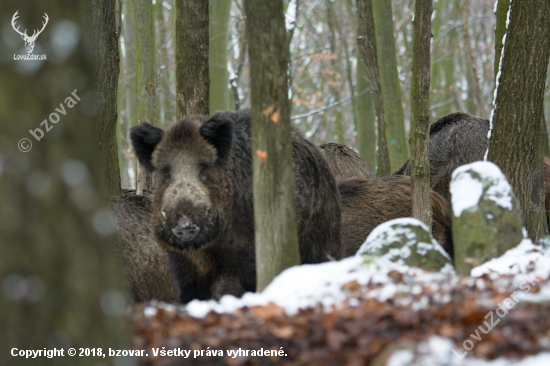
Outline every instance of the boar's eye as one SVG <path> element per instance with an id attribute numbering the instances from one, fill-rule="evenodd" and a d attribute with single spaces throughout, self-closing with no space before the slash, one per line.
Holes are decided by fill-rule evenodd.
<path id="1" fill-rule="evenodd" d="M 161 171 L 162 173 L 161 177 L 162 183 L 167 183 L 171 178 L 171 169 L 169 166 L 165 166 Z"/>
<path id="2" fill-rule="evenodd" d="M 200 163 L 198 169 L 199 167 L 199 177 L 202 181 L 206 181 L 208 177 L 207 176 L 207 168 L 208 168 L 207 164 L 203 163 Z"/>

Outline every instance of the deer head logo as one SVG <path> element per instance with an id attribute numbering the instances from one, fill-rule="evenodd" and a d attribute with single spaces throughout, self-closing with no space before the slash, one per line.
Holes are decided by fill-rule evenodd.
<path id="1" fill-rule="evenodd" d="M 46 13 L 43 17 L 46 21 L 42 23 L 42 29 L 38 31 L 39 30 L 34 30 L 32 36 L 27 36 L 27 29 L 23 32 L 19 31 L 19 25 L 16 29 L 16 20 L 19 16 L 18 15 L 18 11 L 16 11 L 12 18 L 11 24 L 13 28 L 16 32 L 20 34 L 25 43 L 25 47 L 28 54 L 32 53 L 36 40 L 39 34 L 43 31 L 47 24 L 49 19 Z"/>

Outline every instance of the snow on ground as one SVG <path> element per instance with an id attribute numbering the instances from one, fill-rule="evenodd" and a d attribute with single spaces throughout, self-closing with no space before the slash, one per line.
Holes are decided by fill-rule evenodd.
<path id="1" fill-rule="evenodd" d="M 534 277 L 540 278 L 546 281 L 550 274 L 550 251 L 544 249 L 540 246 L 533 244 L 530 239 L 524 239 L 518 246 L 509 250 L 499 257 L 484 263 L 479 266 L 471 269 L 471 277 L 479 277 L 485 274 L 492 272 L 504 275 L 511 275 L 526 274 L 532 272 Z"/>
<path id="2" fill-rule="evenodd" d="M 179 308 L 182 314 L 197 318 L 205 317 L 211 311 L 218 313 L 233 313 L 238 309 L 245 307 L 265 306 L 272 303 L 282 307 L 287 315 L 296 315 L 300 309 L 319 308 L 327 313 L 346 307 L 355 307 L 364 299 L 375 299 L 383 303 L 388 301 L 396 307 L 409 307 L 413 311 L 427 309 L 436 304 L 456 303 L 460 294 L 468 293 L 475 298 L 474 302 L 482 309 L 496 309 L 496 303 L 516 292 L 521 302 L 541 302 L 550 300 L 550 249 L 533 243 L 525 238 L 518 246 L 508 251 L 501 256 L 472 269 L 470 277 L 460 277 L 447 268 L 439 272 L 430 272 L 390 261 L 386 258 L 361 254 L 338 261 L 312 265 L 302 265 L 285 270 L 261 293 L 247 293 L 240 299 L 227 294 L 218 301 L 193 301 Z M 386 365 L 397 366 L 404 365 L 495 366 L 519 366 L 550 365 L 550 353 L 544 352 L 518 360 L 500 358 L 489 361 L 475 358 L 471 353 L 461 359 L 451 350 L 464 351 L 460 345 L 455 345 L 452 339 L 428 334 L 426 340 L 417 344 L 413 347 L 401 349 L 392 354 Z M 175 312 L 178 308 L 173 305 L 161 305 L 144 307 L 143 314 L 147 317 L 155 317 L 159 308 Z"/>
<path id="3" fill-rule="evenodd" d="M 284 308 L 287 314 L 291 315 L 296 313 L 299 309 L 304 309 L 321 305 L 328 311 L 348 298 L 348 294 L 342 290 L 345 284 L 355 281 L 361 285 L 371 285 L 373 289 L 368 296 L 378 298 L 381 302 L 395 296 L 397 292 L 408 293 L 412 290 L 413 285 L 395 284 L 388 275 L 391 271 L 396 271 L 408 277 L 415 277 L 415 285 L 431 283 L 442 283 L 450 281 L 450 275 L 441 273 L 432 273 L 394 263 L 384 258 L 365 257 L 359 255 L 341 260 L 319 264 L 295 266 L 282 272 L 262 293 L 247 293 L 240 299 L 230 295 L 223 296 L 219 302 L 194 300 L 187 305 L 185 309 L 189 315 L 196 317 L 203 317 L 211 310 L 221 313 L 230 313 L 244 306 L 262 306 L 272 302 Z M 404 299 L 403 305 L 408 305 L 412 300 Z"/>
<path id="4" fill-rule="evenodd" d="M 407 349 L 399 350 L 391 355 L 385 365 L 388 366 L 437 366 L 441 365 L 450 366 L 531 366 L 550 365 L 550 353 L 545 352 L 519 360 L 510 360 L 502 357 L 494 360 L 486 360 L 467 357 L 459 358 L 451 351 L 457 347 L 448 339 L 437 336 L 432 336 L 425 342 L 420 343 L 415 350 Z"/>
<path id="5" fill-rule="evenodd" d="M 363 289 L 362 298 L 375 298 L 382 302 L 392 298 L 397 305 L 404 306 L 411 304 L 414 310 L 423 309 L 429 302 L 446 303 L 450 298 L 449 293 L 459 281 L 467 280 L 472 287 L 482 290 L 486 287 L 485 280 L 476 278 L 487 274 L 495 280 L 502 275 L 516 275 L 511 281 L 509 277 L 501 279 L 503 291 L 516 289 L 530 278 L 531 284 L 538 279 L 537 290 L 521 298 L 527 301 L 543 301 L 550 300 L 550 284 L 546 283 L 550 276 L 550 251 L 532 243 L 529 239 L 524 239 L 517 247 L 510 250 L 500 257 L 492 260 L 472 269 L 471 274 L 472 278 L 458 276 L 445 267 L 441 272 L 429 272 L 416 268 L 392 262 L 385 258 L 359 255 L 341 260 L 318 264 L 302 265 L 290 268 L 281 273 L 262 293 L 247 293 L 240 299 L 230 295 L 225 295 L 218 301 L 211 300 L 205 301 L 193 300 L 182 309 L 192 317 L 204 317 L 208 312 L 231 313 L 242 307 L 264 306 L 272 302 L 282 307 L 288 315 L 296 314 L 299 310 L 321 305 L 325 311 L 330 311 L 344 302 L 350 296 L 344 289 L 346 284 L 356 281 Z M 146 308 L 144 312 L 154 314 L 154 308 Z M 401 281 L 394 281 L 396 273 L 400 274 Z M 432 291 L 423 291 L 427 286 Z"/>

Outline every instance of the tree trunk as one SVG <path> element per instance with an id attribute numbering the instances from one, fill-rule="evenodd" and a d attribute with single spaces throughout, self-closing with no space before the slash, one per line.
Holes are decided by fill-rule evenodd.
<path id="1" fill-rule="evenodd" d="M 374 94 L 366 77 L 366 67 L 364 62 L 362 62 L 361 57 L 357 57 L 358 60 L 356 70 L 357 79 L 356 84 L 356 93 L 357 97 L 356 106 L 357 121 L 355 125 L 357 133 L 357 146 L 360 155 L 375 172 L 377 170 L 376 145 L 377 147 L 376 132 L 374 103 L 373 105 Z M 389 159 L 388 162 L 388 175 L 389 173 Z M 372 90 L 366 92 L 367 88 Z"/>
<path id="2" fill-rule="evenodd" d="M 102 183 L 109 195 L 113 196 L 121 194 L 120 173 L 118 159 L 118 153 L 116 129 L 118 113 L 117 106 L 117 97 L 120 62 L 118 48 L 118 39 L 116 19 L 117 15 L 114 2 L 105 2 L 89 0 L 89 10 L 92 14 L 90 18 L 90 31 L 92 35 L 90 39 L 97 51 L 95 56 L 96 74 L 94 80 L 97 80 L 95 109 L 98 115 L 99 143 L 99 155 L 98 159 L 102 165 L 101 171 Z"/>
<path id="3" fill-rule="evenodd" d="M 128 187 L 136 188 L 137 184 L 137 159 L 129 154 L 131 150 L 129 135 L 129 129 L 136 124 L 136 103 L 134 61 L 135 55 L 135 42 L 134 11 L 134 2 L 123 1 L 123 21 L 121 29 L 121 40 L 123 36 L 124 45 L 121 44 L 121 51 L 122 73 L 124 93 L 124 113 L 123 120 L 125 123 L 121 127 L 122 135 L 119 135 L 119 141 L 123 143 L 119 146 L 126 152 L 125 159 L 126 164 L 122 165 L 127 173 L 131 185 Z"/>
<path id="4" fill-rule="evenodd" d="M 489 143 L 488 159 L 498 165 L 509 180 L 514 191 L 520 202 L 524 224 L 531 240 L 537 240 L 548 232 L 545 217 L 543 178 L 544 136 L 546 129 L 541 120 L 543 106 L 545 82 L 550 53 L 550 2 L 544 0 L 512 2 L 509 27 L 500 67 L 501 71 L 493 113 Z"/>
<path id="5" fill-rule="evenodd" d="M 340 65 L 337 48 L 337 38 L 336 29 L 338 28 L 336 23 L 337 21 L 333 8 L 334 4 L 330 0 L 326 0 L 325 3 L 327 15 L 326 20 L 329 30 L 329 41 L 331 54 L 336 57 L 331 59 L 330 61 L 332 73 L 332 79 L 329 83 L 329 89 L 333 97 L 333 101 L 336 102 L 342 99 L 340 91 L 342 86 L 341 80 L 339 80 L 342 73 L 340 69 Z M 332 135 L 336 137 L 337 142 L 341 144 L 345 144 L 344 137 L 343 117 L 341 107 L 338 105 L 334 107 Z"/>
<path id="6" fill-rule="evenodd" d="M 377 60 L 377 50 L 374 23 L 372 0 L 357 0 L 358 26 L 358 31 L 357 44 L 362 60 L 366 66 L 365 70 L 365 74 L 370 84 L 372 91 L 377 120 L 378 132 L 377 171 L 377 176 L 385 176 L 391 173 L 390 161 L 388 147 L 386 140 L 384 106 Z"/>
<path id="7" fill-rule="evenodd" d="M 209 47 L 210 77 L 210 111 L 226 110 L 230 109 L 229 102 L 229 76 L 227 68 L 228 58 L 228 49 L 229 24 L 231 4 L 231 0 L 210 0 L 211 13 L 210 22 L 210 43 Z"/>
<path id="8" fill-rule="evenodd" d="M 0 109 L 0 137 L 0 272 L 3 288 L 0 304 L 0 357 L 3 365 L 29 365 L 29 359 L 9 355 L 12 348 L 23 350 L 64 349 L 64 357 L 40 357 L 39 365 L 97 365 L 98 357 L 68 357 L 68 347 L 101 348 L 104 354 L 109 347 L 122 349 L 130 347 L 125 341 L 123 314 L 125 306 L 112 235 L 114 230 L 112 218 L 103 200 L 118 190 L 118 162 L 115 145 L 117 75 L 118 65 L 115 1 L 66 2 L 53 0 L 48 2 L 46 11 L 51 23 L 65 21 L 84 32 L 83 38 L 76 38 L 65 59 L 48 48 L 46 54 L 48 61 L 13 61 L 4 63 L 0 70 L 0 91 L 3 103 Z M 18 9 L 21 23 L 31 27 L 41 26 L 45 9 L 30 2 L 8 0 L 0 2 L 0 13 L 12 16 Z M 39 40 L 43 45 L 56 37 L 52 25 L 48 24 Z M 18 41 L 8 53 L 19 54 L 24 42 L 17 36 Z M 37 63 L 41 66 L 31 73 L 25 72 L 24 63 Z M 50 62 L 55 56 L 59 62 Z"/>
<path id="9" fill-rule="evenodd" d="M 390 1 L 384 0 L 372 0 L 372 4 L 374 19 L 374 26 L 376 38 L 378 67 L 380 76 L 380 81 L 384 104 L 385 127 L 386 137 L 388 147 L 391 171 L 396 171 L 405 163 L 408 158 L 408 150 L 405 135 L 404 116 L 401 91 L 398 75 L 392 13 L 392 6 Z"/>
<path id="10" fill-rule="evenodd" d="M 367 79 L 365 75 L 365 64 L 361 59 L 359 52 L 355 46 L 355 57 L 357 61 L 355 67 L 356 82 L 354 86 L 353 79 L 353 71 L 352 58 L 348 50 L 348 43 L 347 40 L 343 44 L 344 53 L 346 62 L 346 74 L 348 81 L 352 106 L 353 117 L 353 121 L 356 133 L 356 146 L 360 155 L 367 164 L 376 172 L 376 134 L 375 117 L 372 93 Z M 355 20 L 357 25 L 357 19 L 354 19 L 355 15 L 355 11 L 352 0 L 345 0 L 347 16 L 351 19 Z M 338 32 L 342 35 L 342 27 L 340 22 L 337 22 L 338 26 Z"/>
<path id="11" fill-rule="evenodd" d="M 485 109 L 481 98 L 481 94 L 477 72 L 477 68 L 473 54 L 469 32 L 468 19 L 468 9 L 467 0 L 463 4 L 462 12 L 464 39 L 465 50 L 471 71 L 472 75 L 472 82 L 470 86 L 469 84 L 469 89 L 473 96 L 476 103 L 476 109 L 477 113 L 474 113 L 484 119 L 486 118 L 485 113 Z"/>
<path id="12" fill-rule="evenodd" d="M 430 173 L 429 150 L 429 123 L 430 109 L 429 98 L 430 76 L 430 64 L 431 18 L 433 7 L 433 0 L 415 0 L 415 13 L 413 25 L 413 54 L 411 98 L 411 127 L 409 140 L 411 153 L 410 159 L 411 169 L 411 176 L 413 191 L 413 216 L 423 222 L 431 229 L 432 221 L 432 213 L 430 197 Z"/>
<path id="13" fill-rule="evenodd" d="M 176 85 L 177 119 L 192 115 L 209 115 L 209 62 L 208 58 L 209 52 L 209 8 L 208 1 L 194 0 L 176 0 Z"/>
<path id="14" fill-rule="evenodd" d="M 288 68 L 289 51 L 286 39 L 285 23 L 282 0 L 261 1 L 245 0 L 244 5 L 246 17 L 246 31 L 249 47 L 251 86 L 252 121 L 253 183 L 257 279 L 257 290 L 262 291 L 282 270 L 300 263 L 297 230 L 294 175 L 293 170 L 290 113 L 290 103 L 288 99 Z"/>
<path id="15" fill-rule="evenodd" d="M 499 69 L 500 62 L 503 45 L 503 38 L 507 31 L 507 16 L 510 5 L 510 0 L 498 0 L 497 4 L 496 15 L 495 38 L 495 44 L 494 67 L 494 73 L 495 83 L 496 85 L 496 80 Z"/>
<path id="16" fill-rule="evenodd" d="M 156 72 L 155 33 L 153 19 L 153 6 L 151 0 L 135 0 L 135 43 L 135 62 L 137 102 L 137 122 L 142 123 L 146 122 L 153 125 L 158 125 L 156 110 Z M 152 189 L 152 174 L 148 173 L 138 162 L 137 187 L 137 194 L 141 195 L 144 189 Z"/>

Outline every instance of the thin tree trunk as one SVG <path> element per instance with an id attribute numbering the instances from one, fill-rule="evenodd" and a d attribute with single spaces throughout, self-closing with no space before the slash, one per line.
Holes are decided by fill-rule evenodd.
<path id="1" fill-rule="evenodd" d="M 378 130 L 377 171 L 377 176 L 384 176 L 389 175 L 391 171 L 388 147 L 386 140 L 384 106 L 377 60 L 377 50 L 374 23 L 372 0 L 357 0 L 358 26 L 358 31 L 357 44 L 362 60 L 366 66 L 365 70 L 365 74 L 369 81 L 373 94 L 374 105 L 376 113 Z"/>
<path id="2" fill-rule="evenodd" d="M 153 6 L 151 0 L 134 0 L 135 12 L 135 45 L 136 49 L 135 56 L 135 65 L 136 75 L 135 79 L 137 95 L 137 122 L 142 123 L 146 122 L 153 125 L 158 125 L 156 110 L 156 71 L 155 34 L 153 18 Z M 152 189 L 152 174 L 148 173 L 138 162 L 137 187 L 137 194 L 141 195 L 144 189 Z"/>
<path id="3" fill-rule="evenodd" d="M 477 73 L 477 69 L 471 46 L 471 41 L 469 33 L 468 18 L 468 8 L 467 1 L 464 1 L 462 12 L 463 25 L 464 37 L 465 51 L 468 59 L 471 70 L 472 76 L 472 85 L 468 87 L 472 93 L 474 98 L 477 105 L 477 113 L 482 118 L 486 118 L 485 114 L 485 110 L 482 99 L 481 100 L 481 95 Z"/>
<path id="4" fill-rule="evenodd" d="M 135 55 L 135 39 L 134 14 L 134 2 L 124 1 L 123 6 L 123 15 L 122 34 L 124 38 L 124 47 L 121 58 L 123 69 L 124 97 L 125 101 L 124 115 L 124 119 L 126 123 L 123 130 L 126 151 L 130 151 L 129 138 L 129 131 L 131 127 L 135 125 L 137 120 L 136 115 L 135 73 L 134 63 Z M 127 155 L 125 168 L 132 182 L 132 188 L 136 188 L 137 184 L 137 159 L 131 159 Z"/>
<path id="5" fill-rule="evenodd" d="M 109 347 L 121 349 L 130 347 L 125 341 L 123 313 L 125 306 L 113 243 L 113 224 L 104 200 L 119 189 L 114 172 L 118 166 L 117 150 L 107 149 L 115 145 L 117 76 L 118 66 L 115 1 L 71 2 L 55 0 L 49 1 L 46 9 L 34 3 L 7 0 L 0 3 L 0 13 L 11 17 L 18 9 L 21 23 L 29 27 L 41 26 L 45 9 L 50 23 L 64 21 L 85 32 L 82 38 L 76 38 L 70 55 L 62 63 L 44 62 L 33 73 L 22 73 L 20 63 L 37 61 L 13 61 L 3 64 L 0 70 L 0 91 L 3 103 L 0 113 L 0 135 L 2 139 L 0 150 L 0 274 L 3 283 L 0 304 L 0 359 L 3 365 L 94 365 L 98 364 L 98 357 L 68 357 L 68 348 L 102 348 L 105 353 Z M 24 350 L 64 349 L 64 357 L 41 357 L 33 363 L 24 357 L 13 357 L 10 353 L 12 348 Z M 40 39 L 47 43 L 53 33 L 49 23 Z M 20 39 L 12 53 L 18 54 L 24 42 Z M 39 92 L 35 85 L 49 86 L 48 93 Z M 56 86 L 44 84 L 44 79 L 54 83 L 65 80 Z M 54 56 L 46 49 L 48 60 Z M 103 158 L 113 159 L 104 164 Z"/>
<path id="6" fill-rule="evenodd" d="M 498 165 L 509 180 L 516 195 L 520 202 L 524 223 L 531 239 L 537 240 L 548 232 L 545 216 L 543 178 L 544 136 L 546 129 L 541 120 L 546 76 L 550 53 L 550 2 L 545 0 L 527 1 L 512 1 L 509 29 L 504 47 L 501 70 L 492 121 L 492 129 L 490 133 L 488 159 Z"/>
<path id="7" fill-rule="evenodd" d="M 325 3 L 327 14 L 326 20 L 329 30 L 329 39 L 331 54 L 337 57 L 332 59 L 331 60 L 332 79 L 328 86 L 335 101 L 342 99 L 340 91 L 341 89 L 341 82 L 339 79 L 341 72 L 337 72 L 340 67 L 340 63 L 338 59 L 338 53 L 336 43 L 336 31 L 337 25 L 335 24 L 337 20 L 334 13 L 333 4 L 330 0 L 326 0 Z M 345 143 L 344 138 L 344 130 L 342 118 L 341 106 L 336 106 L 333 115 L 334 121 L 332 131 L 334 136 L 336 135 L 338 143 L 343 144 Z"/>
<path id="8" fill-rule="evenodd" d="M 380 81 L 384 104 L 385 130 L 388 147 L 391 171 L 399 169 L 408 159 L 408 149 L 405 136 L 404 115 L 402 100 L 401 89 L 398 76 L 391 1 L 384 0 L 372 0 L 372 4 L 374 19 L 374 26 L 376 38 L 378 67 L 380 76 Z"/>
<path id="9" fill-rule="evenodd" d="M 367 79 L 366 74 L 366 66 L 359 56 L 358 59 L 356 71 L 357 78 L 356 85 L 357 100 L 356 105 L 356 110 L 357 118 L 355 126 L 357 133 L 357 147 L 360 155 L 375 172 L 377 169 L 377 158 L 376 154 L 377 138 L 375 122 L 375 113 L 373 99 L 374 99 L 372 89 L 366 92 L 364 91 L 370 88 L 370 84 Z M 387 174 L 389 174 L 389 159 L 388 162 L 388 170 Z"/>
<path id="10" fill-rule="evenodd" d="M 99 0 L 94 2 L 90 0 L 90 11 L 92 12 L 91 23 L 92 40 L 97 51 L 95 56 L 97 88 L 95 108 L 98 115 L 99 143 L 99 155 L 98 159 L 102 165 L 102 183 L 109 195 L 113 196 L 121 194 L 120 173 L 118 162 L 118 149 L 116 136 L 117 112 L 117 101 L 118 81 L 120 64 L 119 59 L 117 26 L 116 21 L 118 17 L 115 8 L 115 3 L 111 1 L 105 5 Z"/>
<path id="11" fill-rule="evenodd" d="M 294 175 L 293 170 L 290 113 L 290 103 L 288 99 L 288 66 L 289 52 L 286 34 L 282 0 L 259 1 L 245 0 L 246 32 L 249 45 L 251 84 L 252 118 L 253 189 L 254 203 L 257 280 L 257 290 L 262 291 L 282 270 L 300 263 L 297 230 Z"/>
<path id="12" fill-rule="evenodd" d="M 176 88 L 177 118 L 182 118 L 191 115 L 209 115 L 209 110 L 209 50 L 209 5 L 207 0 L 176 0 Z"/>
<path id="13" fill-rule="evenodd" d="M 411 168 L 411 176 L 413 191 L 413 216 L 423 222 L 431 229 L 432 219 L 432 213 L 430 195 L 430 172 L 429 149 L 429 125 L 430 107 L 429 102 L 430 68 L 431 17 L 433 8 L 433 0 L 415 0 L 415 13 L 413 25 L 413 54 L 411 98 L 411 128 L 409 137 L 411 154 L 410 160 Z"/>
<path id="14" fill-rule="evenodd" d="M 229 109 L 229 76 L 227 68 L 228 58 L 228 44 L 230 11 L 231 7 L 231 0 L 210 0 L 210 43 L 209 47 L 210 99 L 210 111 L 226 110 Z"/>

